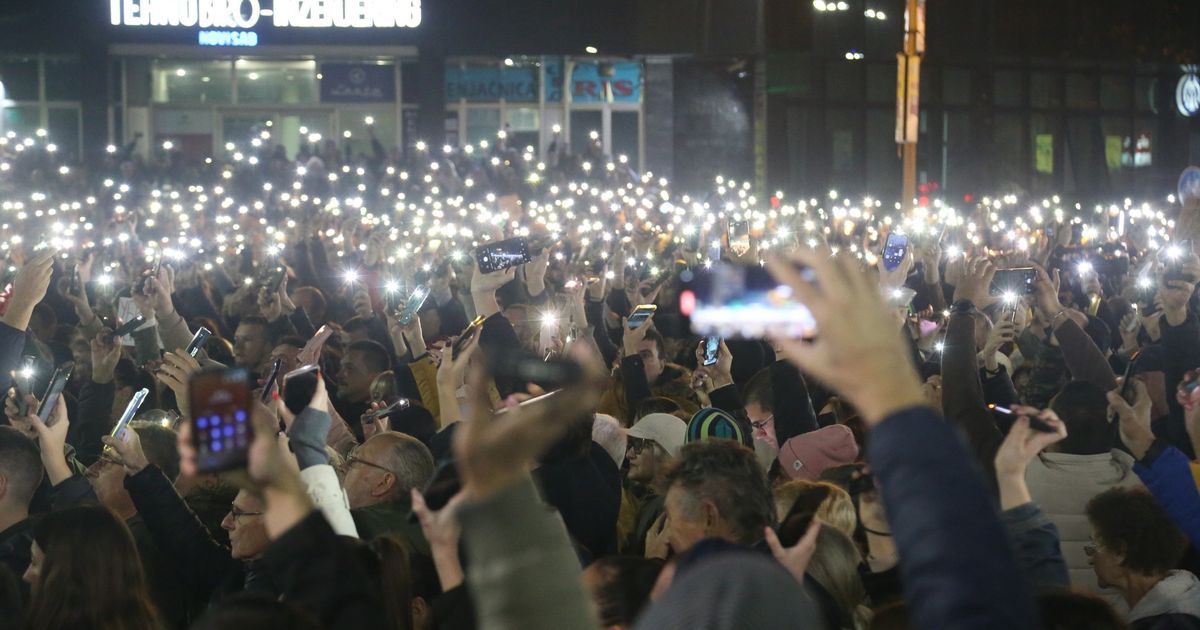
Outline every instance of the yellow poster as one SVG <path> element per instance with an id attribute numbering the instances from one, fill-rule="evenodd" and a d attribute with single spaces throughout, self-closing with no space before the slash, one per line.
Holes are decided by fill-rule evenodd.
<path id="1" fill-rule="evenodd" d="M 1051 134 L 1035 134 L 1035 167 L 1036 171 L 1041 173 L 1052 174 L 1054 170 L 1054 136 Z"/>
<path id="2" fill-rule="evenodd" d="M 1121 164 L 1123 149 L 1122 138 L 1119 136 L 1105 136 L 1105 154 L 1107 167 L 1109 171 L 1117 171 L 1121 169 L 1122 163 Z"/>

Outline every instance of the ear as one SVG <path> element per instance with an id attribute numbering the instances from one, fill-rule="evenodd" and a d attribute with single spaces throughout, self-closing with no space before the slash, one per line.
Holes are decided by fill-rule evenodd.
<path id="1" fill-rule="evenodd" d="M 399 483 L 397 477 L 393 474 L 385 472 L 374 486 L 373 492 L 374 496 L 386 496 L 392 492 Z"/>
<path id="2" fill-rule="evenodd" d="M 432 613 L 430 606 L 421 596 L 414 596 L 411 603 L 414 626 L 421 627 L 421 624 L 417 621 L 423 619 Z"/>
<path id="3" fill-rule="evenodd" d="M 719 525 L 722 519 L 719 509 L 711 500 L 704 499 L 699 507 L 701 511 L 700 515 L 706 531 L 710 533 L 719 528 Z"/>

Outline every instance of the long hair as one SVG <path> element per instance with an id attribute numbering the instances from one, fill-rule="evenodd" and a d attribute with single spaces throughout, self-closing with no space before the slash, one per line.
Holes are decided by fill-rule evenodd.
<path id="1" fill-rule="evenodd" d="M 871 613 L 865 602 L 867 594 L 858 570 L 861 559 L 858 549 L 850 538 L 840 531 L 832 527 L 823 526 L 818 535 L 816 551 L 811 560 L 807 571 L 810 576 L 826 589 L 841 610 L 852 620 L 855 630 L 860 630 L 869 624 Z"/>
<path id="2" fill-rule="evenodd" d="M 381 535 L 366 543 L 347 539 L 344 544 L 349 545 L 356 550 L 373 583 L 376 600 L 385 613 L 386 630 L 413 630 L 413 579 L 407 548 L 393 535 Z"/>
<path id="3" fill-rule="evenodd" d="M 34 539 L 44 555 L 26 618 L 26 627 L 41 629 L 89 628 L 99 630 L 156 630 L 162 627 L 156 610 L 151 602 L 137 549 L 128 528 L 108 509 L 96 506 L 72 508 L 48 514 L 34 524 Z"/>

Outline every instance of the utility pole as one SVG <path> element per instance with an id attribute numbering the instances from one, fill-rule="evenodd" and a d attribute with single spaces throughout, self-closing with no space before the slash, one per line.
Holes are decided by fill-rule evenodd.
<path id="1" fill-rule="evenodd" d="M 916 194 L 916 180 L 917 144 L 919 132 L 920 112 L 919 92 L 921 59 L 925 49 L 925 18 L 926 0 L 908 0 L 905 15 L 905 39 L 903 52 L 898 53 L 896 142 L 900 145 L 903 161 L 902 209 L 905 215 L 911 212 Z"/>

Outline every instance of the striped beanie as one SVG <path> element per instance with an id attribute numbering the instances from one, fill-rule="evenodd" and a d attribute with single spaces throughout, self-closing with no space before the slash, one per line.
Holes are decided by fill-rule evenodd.
<path id="1" fill-rule="evenodd" d="M 751 435 L 741 427 L 734 418 L 727 413 L 718 409 L 710 407 L 705 407 L 696 412 L 688 423 L 686 439 L 687 443 L 699 442 L 711 439 L 726 439 L 736 441 L 745 446 L 752 446 Z"/>

